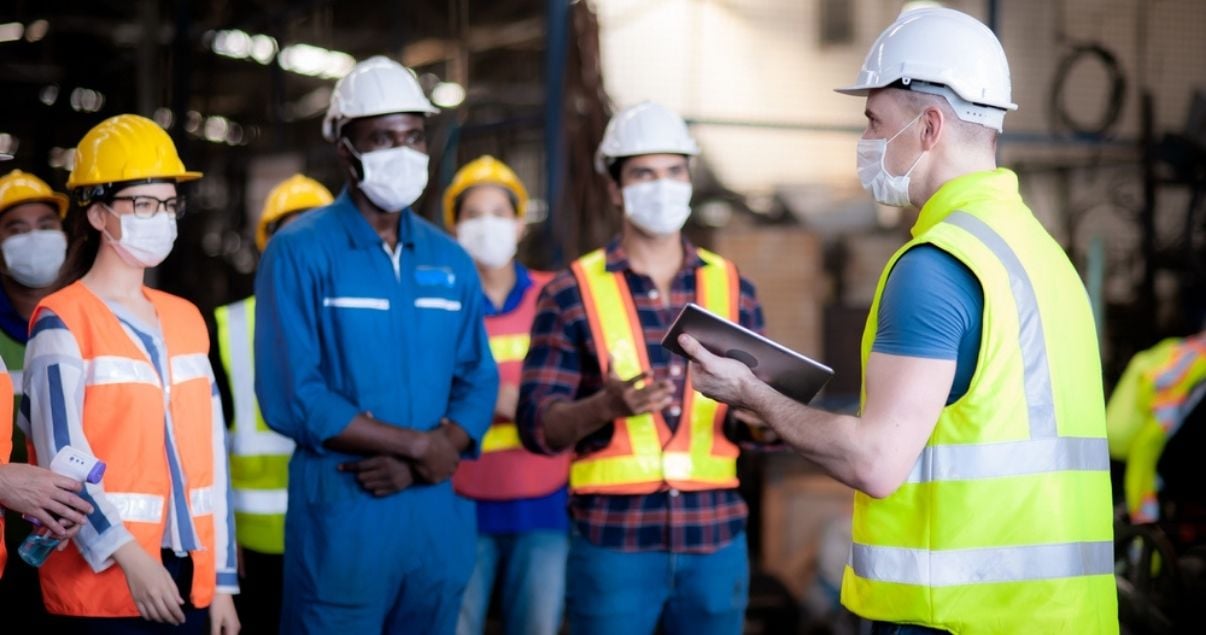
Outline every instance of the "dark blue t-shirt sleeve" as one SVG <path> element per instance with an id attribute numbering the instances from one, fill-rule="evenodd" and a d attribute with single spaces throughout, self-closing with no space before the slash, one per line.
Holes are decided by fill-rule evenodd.
<path id="1" fill-rule="evenodd" d="M 984 302 L 983 292 L 978 280 L 968 267 L 949 253 L 931 245 L 918 245 L 900 258 L 889 275 L 879 306 L 877 332 L 872 351 L 887 354 L 957 361 L 956 376 L 952 387 L 951 402 L 965 393 L 974 372 L 979 350 Z"/>

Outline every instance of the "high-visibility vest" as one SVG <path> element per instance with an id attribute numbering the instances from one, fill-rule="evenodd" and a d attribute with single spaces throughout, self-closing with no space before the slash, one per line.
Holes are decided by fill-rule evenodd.
<path id="1" fill-rule="evenodd" d="M 530 453 L 523 448 L 514 422 L 497 415 L 482 439 L 480 459 L 460 462 L 452 482 L 457 492 L 475 500 L 512 500 L 545 496 L 555 492 L 567 483 L 570 457 L 568 453 L 550 457 Z M 515 309 L 505 314 L 486 317 L 485 324 L 492 354 L 498 367 L 501 385 L 519 387 L 523 360 L 528 350 L 530 328 L 536 314 L 536 304 L 541 290 L 551 278 L 549 273 L 532 271 L 530 275 L 532 282 Z"/>
<path id="2" fill-rule="evenodd" d="M 738 484 L 736 469 L 738 447 L 726 438 L 723 428 L 727 407 L 693 390 L 688 372 L 679 424 L 672 434 L 660 411 L 615 420 L 611 442 L 602 450 L 576 455 L 571 466 L 570 487 L 574 493 L 645 494 L 668 488 L 687 491 L 735 488 Z M 580 289 L 600 369 L 607 373 L 609 359 L 613 370 L 624 379 L 646 372 L 652 377 L 645 334 L 623 272 L 608 272 L 604 250 L 596 250 L 575 261 L 571 267 Z M 739 277 L 733 265 L 716 254 L 698 248 L 698 255 L 705 263 L 696 269 L 696 303 L 712 312 L 733 321 L 739 320 Z"/>
<path id="3" fill-rule="evenodd" d="M 215 309 L 219 353 L 230 389 L 233 408 L 230 438 L 230 465 L 237 542 L 244 547 L 261 553 L 282 554 L 284 549 L 284 520 L 287 507 L 288 464 L 295 446 L 294 441 L 268 428 L 262 416 L 255 394 L 254 355 L 255 297 Z"/>
<path id="4" fill-rule="evenodd" d="M 167 350 L 166 389 L 150 360 L 134 343 L 109 308 L 79 281 L 45 298 L 34 312 L 33 324 L 45 308 L 59 317 L 77 342 L 84 364 L 83 432 L 95 456 L 107 463 L 103 481 L 106 498 L 116 507 L 125 526 L 140 547 L 156 561 L 160 559 L 172 483 L 165 451 L 165 408 L 170 408 L 181 465 L 189 492 L 187 505 L 201 548 L 190 552 L 194 570 L 190 603 L 205 608 L 213 599 L 216 583 L 215 556 L 217 524 L 226 522 L 214 518 L 214 500 L 226 492 L 215 490 L 215 443 L 208 333 L 198 308 L 184 299 L 148 288 L 142 289 L 158 314 Z M 39 571 L 45 605 L 50 614 L 99 617 L 131 617 L 139 615 L 120 566 L 112 566 L 97 574 L 74 547 L 52 554 Z"/>
<path id="5" fill-rule="evenodd" d="M 1140 524 L 1160 520 L 1158 463 L 1168 440 L 1176 433 L 1185 419 L 1203 398 L 1203 390 L 1206 385 L 1206 334 L 1183 339 L 1177 338 L 1166 339 L 1153 348 L 1136 355 L 1129 364 L 1111 399 L 1107 410 L 1112 454 L 1126 461 L 1124 484 L 1127 509 L 1132 521 Z"/>
<path id="6" fill-rule="evenodd" d="M 8 464 L 13 447 L 12 442 L 13 412 L 13 401 L 6 396 L 13 393 L 12 379 L 6 369 L 0 367 L 0 465 Z M 0 578 L 2 578 L 7 559 L 7 553 L 3 538 L 5 530 L 5 512 L 0 509 Z"/>
<path id="7" fill-rule="evenodd" d="M 1114 576 L 1113 518 L 1100 363 L 1093 318 L 1084 287 L 1064 253 L 1020 199 L 1016 175 L 1005 169 L 962 176 L 945 184 L 923 208 L 910 241 L 889 261 L 879 282 L 862 341 L 864 370 L 877 333 L 877 317 L 885 282 L 897 259 L 914 246 L 929 243 L 956 257 L 974 273 L 984 292 L 983 332 L 976 369 L 966 395 L 944 409 L 912 472 L 896 492 L 880 500 L 855 492 L 851 558 L 843 576 L 842 604 L 866 619 L 925 625 L 958 633 L 1117 633 L 1119 629 Z"/>

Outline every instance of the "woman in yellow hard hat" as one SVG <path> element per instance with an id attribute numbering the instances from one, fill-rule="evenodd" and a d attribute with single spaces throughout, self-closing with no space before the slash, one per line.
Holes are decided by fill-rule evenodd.
<path id="1" fill-rule="evenodd" d="M 535 315 L 537 298 L 552 274 L 527 270 L 515 257 L 528 201 L 526 188 L 507 164 L 485 155 L 461 167 L 444 195 L 445 222 L 475 261 L 482 282 L 490 347 L 499 368 L 500 384 L 493 423 L 482 440 L 480 459 L 461 461 L 452 483 L 459 493 L 477 502 L 478 539 L 476 565 L 464 595 L 456 632 L 481 634 L 496 579 L 501 591 L 505 632 L 509 634 L 552 635 L 560 630 L 570 529 L 567 517 L 569 454 L 551 458 L 524 451 L 514 425 L 518 398 L 521 363 L 527 351 L 528 335 Z"/>
<path id="2" fill-rule="evenodd" d="M 143 286 L 145 271 L 159 264 L 172 249 L 184 203 L 177 184 L 202 177 L 185 169 L 168 134 L 147 118 L 122 114 L 96 125 L 80 142 L 68 184 L 74 202 L 68 220 L 71 243 L 59 290 L 44 299 L 33 314 L 25 375 L 25 409 L 37 461 L 45 466 L 66 445 L 107 463 L 102 482 L 85 486 L 84 497 L 95 506 L 70 548 L 51 554 L 40 569 L 43 599 L 48 611 L 61 619 L 63 632 L 145 632 L 146 620 L 174 626 L 170 632 L 202 633 L 212 621 L 215 633 L 237 633 L 239 626 L 232 598 L 238 587 L 223 417 L 208 357 L 208 336 L 202 315 L 189 301 Z"/>

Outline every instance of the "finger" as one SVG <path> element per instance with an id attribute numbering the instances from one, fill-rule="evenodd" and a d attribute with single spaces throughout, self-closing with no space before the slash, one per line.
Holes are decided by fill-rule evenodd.
<path id="1" fill-rule="evenodd" d="M 146 618 L 154 622 L 165 623 L 168 621 L 166 610 L 166 604 L 156 595 L 153 594 L 146 602 L 147 612 Z"/>
<path id="2" fill-rule="evenodd" d="M 168 614 L 171 618 L 173 624 L 179 625 L 185 623 L 185 616 L 182 608 L 183 600 L 180 600 L 178 591 L 175 591 L 176 602 L 167 601 Z M 173 589 L 175 589 L 175 583 L 173 580 Z"/>
<path id="3" fill-rule="evenodd" d="M 83 489 L 83 483 L 72 478 L 55 473 L 52 472 L 53 475 L 52 484 L 59 489 L 77 493 Z"/>
<path id="4" fill-rule="evenodd" d="M 151 614 L 147 606 L 144 602 L 140 601 L 135 601 L 136 608 L 143 619 L 150 620 L 152 619 Z"/>
<path id="5" fill-rule="evenodd" d="M 81 497 L 69 492 L 61 491 L 52 496 L 53 499 L 74 509 L 86 515 L 94 511 L 92 505 Z"/>
<path id="6" fill-rule="evenodd" d="M 680 346 L 687 355 L 693 360 L 706 365 L 716 358 L 693 337 L 686 334 L 681 334 L 678 340 Z"/>
<path id="7" fill-rule="evenodd" d="M 631 378 L 626 380 L 622 380 L 625 386 L 633 387 L 637 383 L 645 379 L 649 376 L 649 372 L 642 372 L 637 375 Z"/>
<path id="8" fill-rule="evenodd" d="M 224 625 L 225 619 L 213 619 L 211 616 L 210 623 L 210 635 L 222 635 L 224 629 L 225 623 Z"/>
<path id="9" fill-rule="evenodd" d="M 357 461 L 355 462 L 351 462 L 339 464 L 337 468 L 340 472 L 357 473 L 364 469 L 363 461 Z"/>
<path id="10" fill-rule="evenodd" d="M 72 525 L 79 525 L 85 522 L 85 516 L 79 512 L 57 501 L 52 500 L 45 508 L 62 520 L 70 521 Z"/>
<path id="11" fill-rule="evenodd" d="M 39 520 L 42 526 L 48 529 L 58 537 L 62 538 L 66 535 L 67 531 L 66 527 L 55 518 L 49 514 L 43 509 L 37 509 L 32 515 Z"/>

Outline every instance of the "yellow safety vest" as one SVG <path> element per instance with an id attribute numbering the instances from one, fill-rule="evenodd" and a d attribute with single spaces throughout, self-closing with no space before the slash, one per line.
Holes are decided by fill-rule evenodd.
<path id="1" fill-rule="evenodd" d="M 681 420 L 673 434 L 659 411 L 616 420 L 611 443 L 600 451 L 577 455 L 570 468 L 570 488 L 577 493 L 637 494 L 653 493 L 667 487 L 688 491 L 732 488 L 737 486 L 736 463 L 738 448 L 724 436 L 723 427 L 727 407 L 694 391 L 688 374 Z M 605 373 L 609 362 L 620 377 L 627 378 L 651 371 L 644 333 L 623 272 L 607 272 L 605 251 L 597 250 L 580 258 L 571 266 L 581 293 L 600 367 Z M 700 249 L 696 251 L 705 264 L 696 269 L 696 303 L 719 315 L 737 322 L 739 309 L 739 277 L 734 266 L 716 254 Z"/>
<path id="2" fill-rule="evenodd" d="M 879 500 L 855 493 L 852 555 L 842 583 L 842 603 L 866 619 L 925 625 L 958 633 L 1118 633 L 1118 622 L 1113 563 L 1112 506 L 1100 364 L 1093 319 L 1082 283 L 1064 253 L 1020 199 L 1016 174 L 1001 169 L 958 177 L 944 185 L 924 207 L 912 231 L 914 239 L 898 251 L 883 271 L 863 336 L 864 369 L 876 335 L 879 304 L 886 280 L 898 258 L 914 246 L 931 243 L 957 258 L 973 272 L 984 290 L 983 332 L 977 366 L 966 395 L 943 410 L 933 432 L 905 483 L 894 494 Z"/>
<path id="3" fill-rule="evenodd" d="M 1124 484 L 1127 508 L 1132 521 L 1138 523 L 1154 522 L 1160 519 L 1158 464 L 1168 439 L 1174 435 L 1186 417 L 1202 399 L 1206 384 L 1206 336 L 1199 335 L 1191 338 L 1170 338 L 1135 356 L 1128 365 L 1108 404 L 1107 415 L 1112 456 L 1126 461 Z"/>
<path id="4" fill-rule="evenodd" d="M 246 548 L 262 553 L 279 554 L 284 550 L 284 518 L 287 506 L 288 463 L 295 445 L 292 440 L 269 429 L 263 419 L 255 396 L 254 359 L 255 297 L 217 308 L 215 314 L 220 355 L 226 373 L 233 401 L 233 424 L 230 436 L 230 468 L 237 542 Z"/>

